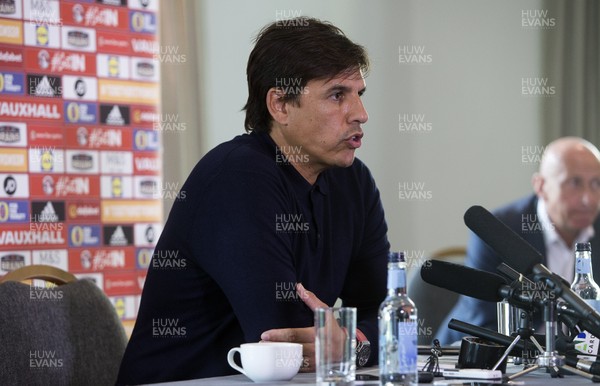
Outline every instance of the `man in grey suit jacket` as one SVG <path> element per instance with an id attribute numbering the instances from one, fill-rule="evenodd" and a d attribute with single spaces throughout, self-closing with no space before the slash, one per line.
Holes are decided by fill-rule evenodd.
<path id="1" fill-rule="evenodd" d="M 598 215 L 600 208 L 600 153 L 596 147 L 588 141 L 575 137 L 564 137 L 550 143 L 546 148 L 541 160 L 539 172 L 534 175 L 532 181 L 535 194 L 523 198 L 495 210 L 493 214 L 540 252 L 544 259 L 543 263 L 551 270 L 571 282 L 574 275 L 574 245 L 578 242 L 591 242 L 594 277 L 600 278 L 600 219 Z M 497 331 L 496 303 L 478 300 L 467 296 L 460 296 L 458 302 L 441 325 L 436 335 L 442 344 L 450 344 L 461 339 L 465 335 L 446 327 L 451 318 Z M 467 257 L 465 265 L 490 272 L 496 272 L 496 267 L 502 263 L 502 258 L 478 237 L 472 233 L 467 246 Z"/>

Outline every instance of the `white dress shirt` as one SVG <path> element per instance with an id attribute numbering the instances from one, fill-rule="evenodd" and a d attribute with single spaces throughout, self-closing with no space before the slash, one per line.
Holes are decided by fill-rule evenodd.
<path id="1" fill-rule="evenodd" d="M 588 242 L 594 235 L 594 230 L 591 225 L 580 232 L 573 245 L 567 245 L 557 232 L 548 215 L 545 203 L 542 199 L 538 199 L 537 208 L 537 217 L 542 229 L 546 251 L 546 257 L 547 261 L 546 265 L 549 270 L 561 276 L 571 284 L 574 278 L 575 250 L 575 243 L 581 243 Z"/>

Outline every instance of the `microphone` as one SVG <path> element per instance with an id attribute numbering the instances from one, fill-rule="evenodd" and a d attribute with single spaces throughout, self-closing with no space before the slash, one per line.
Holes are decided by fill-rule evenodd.
<path id="1" fill-rule="evenodd" d="M 508 285 L 506 280 L 502 276 L 489 272 L 457 264 L 435 260 L 426 260 L 422 265 L 420 273 L 423 280 L 428 283 L 454 292 L 481 300 L 493 302 L 499 302 L 506 298 L 510 304 L 522 309 L 531 310 L 533 306 L 543 308 L 543 297 L 536 296 L 536 284 L 523 277 L 521 281 L 516 281 L 512 285 Z M 525 291 L 520 287 L 525 284 Z"/>
<path id="2" fill-rule="evenodd" d="M 420 273 L 423 280 L 430 284 L 464 295 L 487 301 L 496 302 L 504 300 L 499 294 L 499 287 L 507 284 L 504 278 L 496 274 L 457 264 L 435 260 L 426 260 L 422 265 Z M 485 286 L 480 284 L 485 282 Z"/>
<path id="3" fill-rule="evenodd" d="M 500 255 L 504 262 L 521 273 L 526 275 L 533 272 L 537 276 L 542 278 L 555 295 L 563 298 L 580 316 L 582 327 L 596 336 L 600 336 L 600 315 L 589 305 L 569 288 L 571 287 L 559 276 L 555 274 L 542 264 L 542 255 L 526 241 L 487 210 L 480 206 L 473 206 L 465 212 L 464 221 L 466 225 L 495 251 Z"/>
<path id="4" fill-rule="evenodd" d="M 496 302 L 507 299 L 510 304 L 524 310 L 531 311 L 535 308 L 544 309 L 544 297 L 537 296 L 536 287 L 540 285 L 524 277 L 508 286 L 502 276 L 492 273 L 456 264 L 435 260 L 426 260 L 421 268 L 421 277 L 427 283 L 464 295 L 487 301 Z M 507 346 L 512 342 L 512 338 L 481 327 L 452 319 L 448 324 L 449 328 L 479 337 L 495 343 Z M 589 331 L 593 326 L 581 321 L 576 313 L 564 303 L 560 303 L 558 307 L 558 319 L 572 331 L 577 325 L 580 329 Z M 558 337 L 555 342 L 556 350 L 560 353 L 573 356 L 580 354 L 572 340 Z M 517 346 L 510 352 L 518 357 L 524 349 L 523 343 Z M 600 377 L 600 362 L 593 367 L 598 369 L 598 374 Z M 533 350 L 529 354 L 534 355 Z M 481 286 L 482 282 L 487 284 Z"/>
<path id="5" fill-rule="evenodd" d="M 451 319 L 448 324 L 448 327 L 454 330 L 470 335 L 472 335 L 491 342 L 508 347 L 513 343 L 514 339 L 513 337 L 507 336 L 485 328 L 471 324 L 455 319 Z M 524 340 L 519 340 L 509 353 L 512 356 L 521 356 L 524 351 L 529 353 L 531 357 L 535 356 L 535 349 L 529 350 L 526 346 Z"/>
<path id="6" fill-rule="evenodd" d="M 498 302 L 505 299 L 512 305 L 524 310 L 530 311 L 535 308 L 542 310 L 544 306 L 544 297 L 538 294 L 545 289 L 538 283 L 533 282 L 524 276 L 509 285 L 503 277 L 496 274 L 457 264 L 435 260 L 426 260 L 422 266 L 420 273 L 423 280 L 432 285 L 481 300 L 493 302 Z M 594 328 L 593 324 L 581 320 L 578 313 L 564 303 L 560 303 L 558 309 L 558 319 L 571 330 L 577 325 L 584 330 L 591 331 L 587 328 Z"/>
<path id="7" fill-rule="evenodd" d="M 584 371 L 593 375 L 600 375 L 600 362 L 596 361 L 591 361 L 584 359 L 580 359 L 576 357 L 566 356 L 566 364 L 570 366 Z"/>
<path id="8" fill-rule="evenodd" d="M 468 228 L 470 229 L 494 250 L 498 253 L 504 262 L 518 272 L 527 275 L 533 272 L 533 267 L 537 264 L 542 264 L 543 258 L 541 254 L 535 248 L 483 207 L 479 206 L 472 206 L 464 213 L 464 221 Z"/>
<path id="9" fill-rule="evenodd" d="M 451 329 L 481 338 L 491 342 L 505 346 L 510 346 L 514 342 L 512 338 L 494 331 L 454 319 L 451 319 L 448 325 Z M 577 358 L 575 353 L 567 353 L 565 360 L 567 365 L 581 370 L 595 376 L 591 379 L 595 382 L 600 382 L 600 362 Z M 524 352 L 530 357 L 536 356 L 538 352 L 534 349 L 528 349 L 523 340 L 519 340 L 508 354 L 512 356 L 522 356 Z"/>

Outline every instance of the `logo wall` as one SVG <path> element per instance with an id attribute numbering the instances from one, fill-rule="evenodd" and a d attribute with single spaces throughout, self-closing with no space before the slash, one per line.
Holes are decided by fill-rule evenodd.
<path id="1" fill-rule="evenodd" d="M 159 85 L 158 8 L 158 0 L 109 0 L 87 1 L 65 0 L 1 0 L 0 5 L 0 276 L 29 264 L 52 265 L 92 280 L 107 294 L 127 327 L 132 327 L 151 254 L 162 227 L 163 214 L 159 191 L 161 179 L 161 137 L 154 128 L 158 118 Z"/>

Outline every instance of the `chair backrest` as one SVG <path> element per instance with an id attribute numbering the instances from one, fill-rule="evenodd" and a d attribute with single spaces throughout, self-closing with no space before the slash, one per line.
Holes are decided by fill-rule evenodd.
<path id="1" fill-rule="evenodd" d="M 0 375 L 0 384 L 45 385 L 49 384 L 74 385 L 114 385 L 127 341 L 127 336 L 113 306 L 103 292 L 90 280 L 76 280 L 51 288 L 37 287 L 11 280 L 22 276 L 26 279 L 38 279 L 30 267 L 29 271 L 15 273 L 9 278 L 4 277 L 0 286 L 0 361 L 3 365 Z M 70 277 L 61 273 L 59 277 L 68 279 Z M 49 271 L 45 270 L 41 276 L 47 276 Z"/>
<path id="2" fill-rule="evenodd" d="M 431 285 L 421 280 L 420 269 L 412 275 L 409 284 L 408 293 L 410 297 L 415 303 L 418 310 L 419 328 L 418 345 L 430 345 L 434 338 L 438 328 L 455 304 L 459 295 L 448 290 Z M 466 255 L 466 248 L 461 246 L 445 248 L 435 251 L 430 255 L 430 259 L 440 260 L 460 264 L 464 263 Z"/>
<path id="3" fill-rule="evenodd" d="M 58 285 L 69 283 L 77 280 L 77 278 L 72 274 L 56 267 L 45 265 L 29 265 L 10 272 L 0 278 L 0 283 L 8 281 L 21 281 L 33 279 L 38 279 L 48 281 Z"/>

